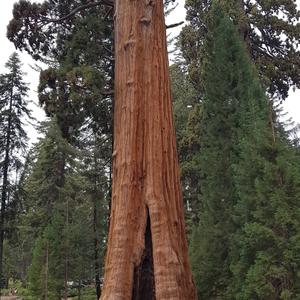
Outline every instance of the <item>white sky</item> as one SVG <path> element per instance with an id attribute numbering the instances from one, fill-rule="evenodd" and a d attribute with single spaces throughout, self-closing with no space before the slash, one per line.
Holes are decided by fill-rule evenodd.
<path id="1" fill-rule="evenodd" d="M 6 36 L 6 27 L 9 21 L 12 17 L 12 12 L 13 4 L 18 1 L 14 0 L 1 0 L 0 21 L 0 73 L 4 72 L 4 65 L 13 51 L 15 51 L 14 45 L 7 40 Z M 23 64 L 23 69 L 27 74 L 25 81 L 30 83 L 30 99 L 34 101 L 35 105 L 32 106 L 35 117 L 39 120 L 43 120 L 45 117 L 43 110 L 38 107 L 37 93 L 36 92 L 38 84 L 39 74 L 29 66 L 35 63 L 26 53 L 21 53 L 21 57 Z M 300 90 L 293 92 L 291 89 L 289 98 L 283 104 L 285 110 L 288 114 L 296 123 L 300 123 Z M 166 22 L 168 24 L 176 23 L 185 20 L 184 0 L 178 0 L 179 4 L 175 11 L 168 18 Z M 36 134 L 33 128 L 29 128 L 30 133 L 28 134 L 32 137 L 33 141 L 36 139 Z M 172 30 L 172 34 L 178 34 L 180 30 L 180 26 Z M 297 0 L 298 5 L 300 5 L 300 0 Z"/>

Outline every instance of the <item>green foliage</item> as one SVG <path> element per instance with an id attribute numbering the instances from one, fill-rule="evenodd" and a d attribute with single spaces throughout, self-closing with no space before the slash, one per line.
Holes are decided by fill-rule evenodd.
<path id="1" fill-rule="evenodd" d="M 222 12 L 217 6 L 211 13 L 213 21 L 210 25 L 210 38 L 207 43 L 207 60 L 205 68 L 205 93 L 202 104 L 202 111 L 199 128 L 199 144 L 200 152 L 194 156 L 198 157 L 201 180 L 200 190 L 202 203 L 199 218 L 200 222 L 192 236 L 191 249 L 192 266 L 196 266 L 195 272 L 198 279 L 197 285 L 200 296 L 206 299 L 226 298 L 226 289 L 230 280 L 230 272 L 228 255 L 230 247 L 229 237 L 235 228 L 231 218 L 233 206 L 236 201 L 235 187 L 233 182 L 234 176 L 233 165 L 237 160 L 236 150 L 237 146 L 237 126 L 239 118 L 238 109 L 242 102 L 248 100 L 247 96 L 251 90 L 250 78 L 251 70 L 242 45 L 237 35 L 236 29 L 228 18 L 224 17 Z"/>
<path id="2" fill-rule="evenodd" d="M 186 209 L 186 217 L 189 229 L 194 221 L 196 208 L 198 201 L 198 195 L 195 189 L 196 185 L 198 188 L 198 170 L 196 160 L 194 160 L 194 151 L 198 151 L 197 143 L 199 138 L 195 136 L 196 127 L 198 123 L 198 116 L 199 100 L 196 91 L 188 78 L 187 73 L 183 65 L 179 62 L 178 62 L 170 66 L 170 74 L 172 86 L 173 106 L 175 121 L 176 133 L 178 145 L 178 151 L 181 168 L 181 178 L 183 186 L 184 198 Z M 197 111 L 197 116 L 194 116 L 194 110 Z"/>
<path id="3" fill-rule="evenodd" d="M 233 282 L 232 287 L 237 299 L 296 299 L 300 296 L 299 291 L 300 278 L 298 273 L 299 267 L 299 201 L 300 183 L 299 162 L 295 150 L 290 143 L 280 135 L 272 136 L 271 130 L 264 131 L 268 125 L 268 119 L 263 123 L 257 120 L 261 109 L 252 105 L 252 118 L 257 121 L 250 126 L 247 138 L 241 139 L 240 146 L 241 159 L 236 169 L 236 180 L 239 196 L 239 200 L 235 206 L 234 217 L 237 229 L 233 237 L 231 267 L 235 279 Z"/>
<path id="4" fill-rule="evenodd" d="M 14 6 L 14 18 L 8 27 L 8 38 L 15 43 L 17 48 L 26 50 L 36 59 L 47 63 L 51 66 L 40 73 L 39 100 L 46 112 L 54 121 L 43 130 L 46 135 L 35 148 L 32 169 L 22 186 L 25 210 L 22 219 L 25 228 L 33 228 L 30 233 L 35 238 L 40 237 L 53 221 L 53 215 L 55 211 L 64 219 L 65 225 L 62 231 L 63 248 L 56 251 L 56 256 L 61 255 L 65 264 L 57 263 L 60 270 L 67 274 L 68 279 L 77 282 L 81 280 L 92 280 L 91 274 L 100 279 L 102 271 L 102 262 L 105 248 L 108 217 L 108 203 L 110 184 L 112 129 L 113 68 L 112 49 L 112 8 L 101 5 L 95 5 L 84 0 L 72 1 L 66 0 L 54 1 L 48 0 L 38 4 L 22 0 Z M 68 18 L 63 18 L 82 4 L 86 8 Z M 60 273 L 56 279 L 61 280 L 64 274 Z M 49 21 L 61 19 L 61 21 Z"/>
<path id="5" fill-rule="evenodd" d="M 202 203 L 200 185 L 202 181 L 201 173 L 199 151 L 200 153 L 200 130 L 202 115 L 202 104 L 195 104 L 189 111 L 187 122 L 185 125 L 184 135 L 178 141 L 181 172 L 181 178 L 183 186 L 184 199 L 186 203 L 186 218 L 189 231 L 195 224 L 198 224 L 200 211 L 203 208 Z"/>
<path id="6" fill-rule="evenodd" d="M 37 239 L 34 249 L 32 261 L 28 271 L 29 289 L 32 296 L 36 299 L 45 299 L 47 294 L 47 299 L 54 300 L 59 299 L 63 288 L 64 268 L 64 249 L 65 251 L 64 220 L 58 211 L 55 211 L 51 220 L 51 222 L 45 229 L 41 238 Z"/>
<path id="7" fill-rule="evenodd" d="M 173 106 L 175 118 L 176 134 L 179 141 L 184 137 L 186 125 L 188 121 L 188 116 L 191 109 L 194 104 L 198 102 L 197 94 L 189 80 L 183 67 L 180 63 L 176 63 L 170 66 L 170 74 L 172 85 Z"/>
<path id="8" fill-rule="evenodd" d="M 24 154 L 26 150 L 28 139 L 27 134 L 25 131 L 24 121 L 32 120 L 31 112 L 28 107 L 29 101 L 27 100 L 28 86 L 23 79 L 24 74 L 21 69 L 22 65 L 19 57 L 17 53 L 13 53 L 5 65 L 8 72 L 0 75 L 0 153 L 0 159 L 1 175 L 2 177 L 6 167 L 6 151 L 8 146 L 9 158 L 7 167 L 10 173 L 21 168 L 22 164 L 19 153 Z"/>
<path id="9" fill-rule="evenodd" d="M 47 293 L 45 284 L 46 282 L 46 278 L 48 270 L 45 267 L 47 252 L 47 241 L 42 238 L 40 238 L 36 241 L 33 253 L 33 257 L 31 265 L 28 273 L 29 287 L 30 292 L 34 295 L 35 299 L 41 298 L 41 299 L 45 298 L 46 293 Z"/>
<path id="10" fill-rule="evenodd" d="M 113 75 L 112 54 L 109 49 L 112 49 L 112 39 L 111 22 L 98 17 L 106 13 L 102 7 L 91 11 L 83 18 L 74 19 L 74 27 L 67 40 L 60 41 L 59 47 L 62 52 L 58 57 L 59 66 L 50 68 L 41 72 L 39 90 L 39 99 L 40 103 L 45 109 L 48 116 L 56 116 L 59 125 L 63 133 L 63 137 L 69 140 L 74 139 L 83 125 L 91 128 L 103 134 L 111 134 L 111 124 L 112 100 L 111 98 L 113 93 L 112 80 Z"/>
<path id="11" fill-rule="evenodd" d="M 201 173 L 201 189 L 202 207 L 199 217 L 199 224 L 193 231 L 190 249 L 192 264 L 200 297 L 207 299 L 297 299 L 299 295 L 299 265 L 296 242 L 299 235 L 299 183 L 300 175 L 296 153 L 283 130 L 279 128 L 273 115 L 273 109 L 260 85 L 257 74 L 250 61 L 237 31 L 231 20 L 223 14 L 223 9 L 216 5 L 212 10 L 207 45 L 207 58 L 204 70 L 204 93 L 199 137 L 200 141 L 199 166 Z"/>
<path id="12" fill-rule="evenodd" d="M 31 112 L 28 108 L 28 104 L 27 97 L 28 87 L 23 80 L 23 73 L 21 69 L 21 63 L 17 53 L 13 53 L 5 65 L 8 72 L 0 75 L 0 165 L 0 176 L 2 181 L 1 190 L 0 236 L 0 288 L 2 288 L 4 278 L 3 265 L 3 251 L 4 239 L 9 237 L 13 233 L 15 225 L 13 221 L 19 208 L 16 195 L 16 182 L 15 178 L 22 166 L 21 156 L 25 153 L 28 139 L 25 129 L 25 121 L 32 118 Z M 5 266 L 8 272 L 11 266 Z"/>
<path id="13" fill-rule="evenodd" d="M 226 13 L 231 17 L 238 29 L 240 37 L 247 43 L 247 49 L 259 72 L 260 76 L 269 92 L 284 99 L 288 96 L 289 88 L 292 86 L 299 87 L 299 51 L 298 44 L 300 31 L 299 18 L 299 13 L 296 2 L 292 0 L 260 1 L 251 1 L 235 0 L 225 1 L 218 1 Z M 209 11 L 212 5 L 213 1 L 209 0 L 186 0 L 187 20 L 191 23 L 184 28 L 181 34 L 180 43 L 183 55 L 188 65 L 190 77 L 195 86 L 198 90 L 203 91 L 203 71 L 202 67 L 205 59 L 205 41 L 209 32 L 209 26 L 210 18 Z"/>
<path id="14" fill-rule="evenodd" d="M 43 124 L 40 129 L 45 135 L 35 146 L 28 161 L 30 162 L 28 168 L 24 173 L 20 195 L 23 205 L 23 212 L 19 215 L 18 240 L 26 239 L 19 251 L 23 250 L 22 259 L 27 258 L 23 263 L 30 264 L 28 272 L 28 279 L 30 295 L 36 299 L 40 299 L 44 297 L 47 289 L 48 299 L 56 299 L 64 293 L 65 287 L 65 277 L 69 281 L 78 282 L 82 280 L 93 281 L 95 272 L 101 276 L 106 238 L 108 214 L 108 178 L 105 170 L 107 162 L 105 160 L 107 154 L 103 150 L 107 147 L 109 152 L 109 143 L 92 134 L 88 138 L 84 134 L 84 151 L 74 149 L 62 136 L 60 129 L 54 119 Z M 30 253 L 34 249 L 32 257 Z M 47 286 L 44 285 L 47 278 Z"/>
<path id="15" fill-rule="evenodd" d="M 14 17 L 8 27 L 8 36 L 17 48 L 26 50 L 34 57 L 50 64 L 49 68 L 40 73 L 39 98 L 40 103 L 45 109 L 47 116 L 56 117 L 57 121 L 62 132 L 62 136 L 69 141 L 75 142 L 77 136 L 82 127 L 89 127 L 103 134 L 112 134 L 112 112 L 113 78 L 114 61 L 112 57 L 112 47 L 113 43 L 112 32 L 112 9 L 102 5 L 98 5 L 82 0 L 73 1 L 65 0 L 56 1 L 46 0 L 42 3 L 32 3 L 28 1 L 22 0 L 14 6 Z M 73 14 L 68 18 L 64 18 L 74 10 L 78 9 L 78 13 Z M 82 6 L 86 9 L 79 10 Z"/>

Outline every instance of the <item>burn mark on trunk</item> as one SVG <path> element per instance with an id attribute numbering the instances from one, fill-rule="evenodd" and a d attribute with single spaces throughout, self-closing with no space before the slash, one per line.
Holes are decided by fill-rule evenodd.
<path id="1" fill-rule="evenodd" d="M 147 223 L 145 233 L 145 248 L 141 260 L 140 264 L 134 268 L 133 289 L 132 296 L 132 300 L 156 300 L 155 293 L 155 284 L 154 277 L 153 258 L 152 243 L 151 228 L 151 224 L 149 210 L 147 207 Z"/>

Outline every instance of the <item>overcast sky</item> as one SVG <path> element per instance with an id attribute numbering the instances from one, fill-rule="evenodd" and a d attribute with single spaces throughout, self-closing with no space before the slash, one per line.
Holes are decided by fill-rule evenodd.
<path id="1" fill-rule="evenodd" d="M 6 27 L 9 21 L 12 17 L 12 11 L 13 5 L 17 0 L 1 0 L 0 21 L 0 67 L 0 73 L 4 72 L 4 65 L 13 51 L 15 51 L 13 44 L 8 41 L 6 37 Z M 25 81 L 30 83 L 30 99 L 34 101 L 35 105 L 31 107 L 34 109 L 35 117 L 39 120 L 44 119 L 44 115 L 43 111 L 37 107 L 37 93 L 36 93 L 38 82 L 39 74 L 30 67 L 30 65 L 34 65 L 34 61 L 25 53 L 21 53 L 21 57 L 23 64 L 23 69 L 27 74 L 25 78 Z M 300 123 L 300 90 L 293 92 L 291 89 L 290 95 L 283 105 L 285 110 L 288 114 L 295 122 Z M 179 0 L 179 4 L 177 8 L 166 21 L 167 25 L 168 24 L 176 23 L 184 20 L 185 16 L 184 4 L 184 0 Z M 34 140 L 36 135 L 31 127 L 30 137 L 31 135 Z M 180 32 L 180 27 L 173 30 L 175 34 Z M 297 0 L 298 5 L 300 6 L 300 0 Z"/>

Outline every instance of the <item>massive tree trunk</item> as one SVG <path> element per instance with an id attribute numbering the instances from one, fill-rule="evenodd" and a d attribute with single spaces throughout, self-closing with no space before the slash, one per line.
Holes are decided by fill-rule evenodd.
<path id="1" fill-rule="evenodd" d="M 113 162 L 113 184 L 110 229 L 105 269 L 104 285 L 101 300 L 154 299 L 160 300 L 181 299 L 192 300 L 197 298 L 188 260 L 188 251 L 185 230 L 182 195 L 180 185 L 174 126 L 173 122 L 163 6 L 163 0 L 115 0 L 115 49 L 116 53 L 115 102 L 115 122 Z"/>

